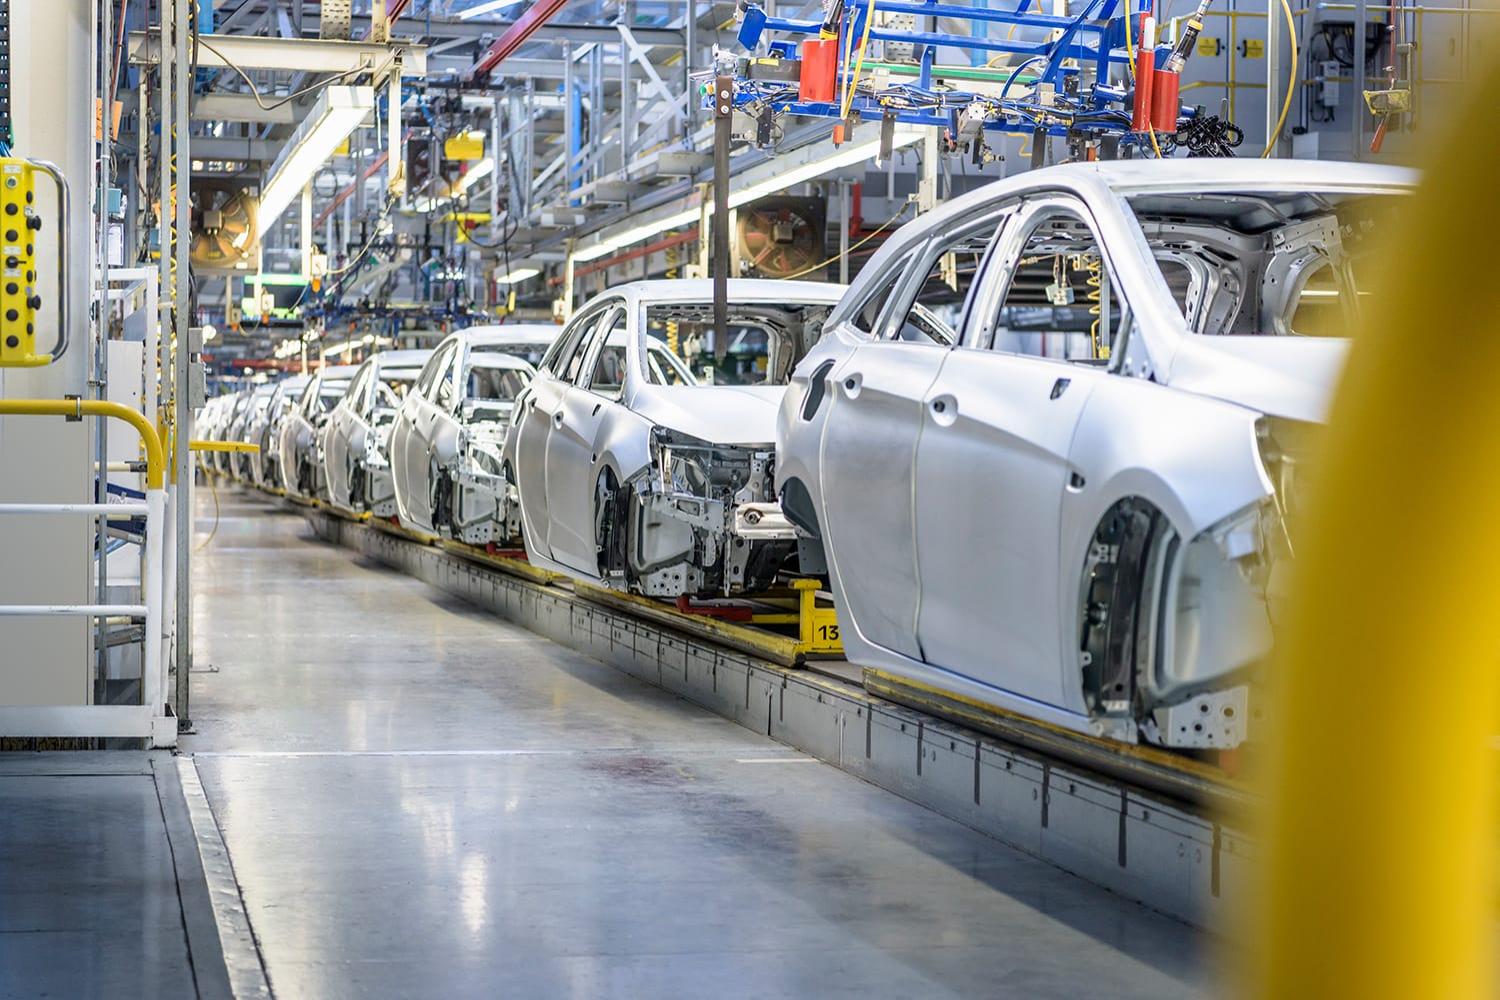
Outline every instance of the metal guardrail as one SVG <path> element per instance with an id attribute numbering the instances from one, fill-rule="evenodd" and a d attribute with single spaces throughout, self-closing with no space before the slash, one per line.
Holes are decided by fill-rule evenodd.
<path id="1" fill-rule="evenodd" d="M 114 504 L 80 503 L 0 503 L 0 515 L 86 515 L 92 518 L 146 517 L 142 575 L 143 604 L 56 604 L 0 605 L 0 617 L 39 616 L 144 617 L 142 705 L 0 706 L 0 736 L 27 738 L 139 738 L 149 740 L 153 747 L 176 746 L 177 722 L 166 713 L 164 642 L 164 598 L 162 550 L 165 527 L 165 450 L 156 431 L 141 413 L 119 403 L 77 399 L 61 400 L 0 400 L 0 416 L 58 416 L 77 421 L 87 416 L 119 419 L 131 425 L 140 435 L 146 454 L 145 502 Z"/>

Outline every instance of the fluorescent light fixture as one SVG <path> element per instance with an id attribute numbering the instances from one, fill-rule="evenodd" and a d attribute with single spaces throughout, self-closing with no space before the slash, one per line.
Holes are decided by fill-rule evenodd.
<path id="1" fill-rule="evenodd" d="M 346 356 L 361 347 L 377 347 L 390 345 L 394 341 L 386 337 L 377 337 L 372 333 L 326 346 L 323 353 L 326 357 L 332 355 Z"/>
<path id="2" fill-rule="evenodd" d="M 525 0 L 491 0 L 459 12 L 458 16 L 460 20 L 468 20 L 519 5 Z"/>
<path id="3" fill-rule="evenodd" d="M 541 273 L 537 267 L 516 267 L 502 275 L 497 275 L 494 280 L 501 285 L 511 285 L 535 277 Z"/>
<path id="4" fill-rule="evenodd" d="M 263 189 L 258 210 L 257 229 L 261 237 L 278 220 L 282 213 L 322 166 L 331 158 L 335 150 L 366 118 L 374 107 L 374 88 L 367 86 L 330 86 L 323 89 L 315 105 L 290 138 L 273 164 L 268 182 Z"/>
<path id="5" fill-rule="evenodd" d="M 731 209 L 747 204 L 795 185 L 877 157 L 882 145 L 877 138 L 845 146 L 828 155 L 775 174 L 761 181 L 730 192 L 728 201 Z M 692 208 L 604 237 L 600 242 L 574 252 L 574 262 L 589 262 L 668 230 L 687 225 L 699 219 L 699 209 Z M 902 129 L 895 132 L 892 149 L 903 148 L 920 140 L 923 135 L 922 129 Z M 709 214 L 713 213 L 713 203 L 706 205 Z"/>
<path id="6" fill-rule="evenodd" d="M 493 173 L 495 165 L 494 159 L 487 156 L 477 161 L 462 175 L 457 184 L 455 195 L 461 195 L 465 193 L 477 182 Z"/>

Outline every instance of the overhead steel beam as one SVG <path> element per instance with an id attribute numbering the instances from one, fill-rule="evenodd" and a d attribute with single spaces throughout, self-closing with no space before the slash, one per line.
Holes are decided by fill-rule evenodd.
<path id="1" fill-rule="evenodd" d="M 466 79 L 485 79 L 500 63 L 528 40 L 564 6 L 567 0 L 537 0 L 491 44 L 487 50 L 479 57 L 466 75 Z"/>
<path id="2" fill-rule="evenodd" d="M 227 69 L 231 63 L 243 70 L 273 70 L 314 73 L 344 73 L 366 70 L 378 77 L 384 75 L 399 54 L 402 76 L 426 76 L 426 45 L 402 42 L 385 45 L 373 43 L 302 38 L 287 38 L 215 34 L 203 40 L 198 49 L 198 67 L 209 69 Z M 160 60 L 160 41 L 158 33 L 137 31 L 129 34 L 130 58 L 132 63 L 158 64 Z"/>
<path id="3" fill-rule="evenodd" d="M 294 103 L 263 108 L 253 95 L 233 93 L 208 93 L 198 96 L 192 114 L 194 121 L 248 122 L 278 124 L 296 124 L 302 117 Z"/>
<path id="4" fill-rule="evenodd" d="M 561 81 L 564 76 L 562 60 L 512 56 L 505 60 L 502 75 L 509 78 L 523 80 L 527 78 L 546 81 Z M 447 51 L 438 54 L 435 46 L 429 50 L 428 67 L 428 79 L 438 81 L 445 75 L 463 76 L 473 64 L 473 55 Z M 607 78 L 606 83 L 609 93 L 617 93 L 618 81 Z M 605 65 L 611 70 L 618 70 L 617 64 L 612 60 Z"/>
<path id="5" fill-rule="evenodd" d="M 466 39 L 474 41 L 502 36 L 518 23 L 459 19 L 434 16 L 404 19 L 398 30 L 411 32 L 410 37 L 428 40 Z M 616 28 L 606 24 L 570 24 L 543 24 L 529 37 L 534 40 L 566 40 L 578 43 L 613 43 L 619 40 Z M 638 42 L 646 46 L 683 47 L 683 31 L 679 29 L 639 27 L 632 26 L 631 30 Z M 355 32 L 368 31 L 370 23 L 369 15 L 357 15 L 351 19 Z M 316 19 L 309 17 L 303 30 L 311 31 L 316 29 Z"/>
<path id="6" fill-rule="evenodd" d="M 200 160 L 228 160 L 252 162 L 270 162 L 277 156 L 285 145 L 284 141 L 222 137 L 194 137 L 192 146 L 193 158 Z"/>

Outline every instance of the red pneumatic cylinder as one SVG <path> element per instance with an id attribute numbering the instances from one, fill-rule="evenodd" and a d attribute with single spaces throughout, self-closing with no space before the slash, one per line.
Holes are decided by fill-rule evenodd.
<path id="1" fill-rule="evenodd" d="M 1136 55 L 1134 101 L 1132 109 L 1132 131 L 1139 133 L 1148 131 L 1152 126 L 1152 106 L 1151 99 L 1154 68 L 1154 20 L 1149 14 L 1143 17 Z"/>
<path id="2" fill-rule="evenodd" d="M 801 66 L 799 76 L 799 100 L 803 102 L 832 102 L 835 97 L 839 47 L 837 38 L 832 39 L 806 40 L 800 43 Z"/>
<path id="3" fill-rule="evenodd" d="M 1169 70 L 1159 69 L 1153 72 L 1151 103 L 1152 108 L 1151 115 L 1154 131 L 1172 136 L 1175 132 L 1180 107 L 1179 89 L 1180 85 L 1180 74 Z"/>

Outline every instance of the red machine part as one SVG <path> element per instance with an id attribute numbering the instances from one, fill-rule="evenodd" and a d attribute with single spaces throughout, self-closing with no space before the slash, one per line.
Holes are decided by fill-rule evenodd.
<path id="1" fill-rule="evenodd" d="M 1154 131 L 1169 135 L 1175 134 L 1178 114 L 1180 109 L 1179 89 L 1180 85 L 1180 74 L 1173 72 L 1159 69 L 1153 71 L 1151 102 L 1151 115 Z"/>
<path id="2" fill-rule="evenodd" d="M 800 45 L 801 63 L 799 81 L 799 100 L 806 102 L 831 102 L 835 99 L 837 67 L 839 51 L 837 39 L 804 40 Z"/>

